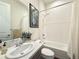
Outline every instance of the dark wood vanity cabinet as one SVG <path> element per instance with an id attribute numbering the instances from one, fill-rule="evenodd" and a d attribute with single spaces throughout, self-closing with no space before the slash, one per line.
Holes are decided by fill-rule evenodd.
<path id="1" fill-rule="evenodd" d="M 40 59 L 41 53 L 41 48 L 30 58 L 31 59 Z"/>

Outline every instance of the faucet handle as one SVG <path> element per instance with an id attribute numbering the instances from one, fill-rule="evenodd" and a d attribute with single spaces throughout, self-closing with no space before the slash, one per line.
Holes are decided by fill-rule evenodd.
<path id="1" fill-rule="evenodd" d="M 46 35 L 44 34 L 43 34 L 42 35 L 44 40 Z"/>

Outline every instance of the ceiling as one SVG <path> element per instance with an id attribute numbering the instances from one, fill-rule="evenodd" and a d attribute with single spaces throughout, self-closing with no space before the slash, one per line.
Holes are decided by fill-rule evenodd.
<path id="1" fill-rule="evenodd" d="M 52 2 L 56 0 L 44 0 L 44 3 L 47 4 Z"/>
<path id="2" fill-rule="evenodd" d="M 60 1 L 68 2 L 69 1 L 73 1 L 71 0 L 44 0 L 43 1 L 45 4 L 49 4 L 53 2 Z"/>

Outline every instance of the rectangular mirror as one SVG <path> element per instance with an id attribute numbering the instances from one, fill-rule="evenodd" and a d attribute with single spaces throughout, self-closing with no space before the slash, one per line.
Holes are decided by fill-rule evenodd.
<path id="1" fill-rule="evenodd" d="M 25 24 L 26 23 L 23 23 L 24 18 L 27 17 L 28 17 L 28 7 L 25 5 L 19 0 L 0 0 L 0 40 L 5 41 L 10 40 L 21 37 L 22 28 L 23 30 L 24 28 L 24 30 L 28 28 L 28 27 L 21 28 L 23 27 L 20 25 L 28 25 L 29 22 Z M 27 19 L 28 21 L 30 20 L 28 19 Z"/>

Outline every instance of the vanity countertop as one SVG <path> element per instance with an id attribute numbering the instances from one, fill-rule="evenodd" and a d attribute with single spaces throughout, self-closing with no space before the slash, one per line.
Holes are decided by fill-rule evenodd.
<path id="1" fill-rule="evenodd" d="M 31 51 L 32 52 L 23 57 L 18 59 L 30 59 L 42 47 L 43 44 L 43 42 L 40 42 L 38 39 L 37 41 L 33 41 L 35 43 L 35 48 Z M 0 53 L 0 59 L 7 59 L 5 58 L 5 55 L 1 55 L 1 53 Z M 29 42 L 32 42 L 32 41 L 29 41 Z M 27 42 L 26 43 L 27 43 Z M 0 51 L 1 52 L 1 51 Z"/>
<path id="2" fill-rule="evenodd" d="M 0 51 L 0 59 L 5 59 L 5 55 L 1 55 L 1 49 Z"/>
<path id="3" fill-rule="evenodd" d="M 38 42 L 34 42 L 36 43 L 35 46 L 34 50 L 26 56 L 19 59 L 30 59 L 38 50 L 42 47 L 43 43 L 37 43 L 40 41 L 36 41 Z"/>

